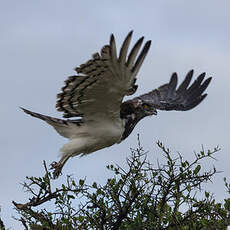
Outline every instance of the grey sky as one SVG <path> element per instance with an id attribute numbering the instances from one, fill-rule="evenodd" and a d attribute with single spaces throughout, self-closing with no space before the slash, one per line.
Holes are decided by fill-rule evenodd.
<path id="1" fill-rule="evenodd" d="M 225 172 L 216 177 L 208 189 L 215 191 L 218 199 L 223 199 L 223 184 L 222 177 L 229 177 L 230 144 L 229 139 L 229 114 L 230 54 L 230 2 L 209 0 L 197 1 L 168 0 L 162 1 L 115 1 L 39 0 L 35 1 L 23 0 L 0 1 L 0 75 L 1 121 L 0 143 L 1 147 L 0 158 L 0 205 L 2 209 L 1 215 L 7 226 L 16 229 L 23 229 L 20 225 L 10 217 L 15 214 L 11 203 L 12 199 L 21 203 L 29 197 L 22 191 L 20 183 L 24 181 L 25 176 L 39 176 L 43 174 L 41 161 L 45 160 L 49 163 L 58 159 L 58 150 L 67 140 L 58 135 L 54 130 L 43 122 L 30 117 L 19 110 L 19 105 L 34 111 L 50 115 L 61 117 L 55 110 L 56 94 L 60 92 L 64 80 L 70 75 L 74 73 L 73 68 L 86 61 L 105 44 L 109 42 L 109 35 L 113 32 L 119 45 L 130 30 L 134 30 L 134 41 L 144 34 L 146 40 L 152 39 L 152 45 L 149 53 L 139 74 L 138 80 L 139 88 L 136 95 L 149 91 L 168 81 L 173 71 L 178 72 L 180 81 L 190 69 L 194 68 L 196 76 L 204 71 L 214 79 L 207 91 L 209 95 L 204 102 L 192 111 L 184 112 L 159 112 L 159 116 L 144 119 L 136 128 L 130 137 L 124 142 L 82 158 L 73 158 L 66 165 L 63 171 L 64 175 L 59 179 L 61 183 L 66 174 L 73 174 L 78 178 L 87 177 L 89 182 L 95 180 L 103 183 L 108 175 L 105 166 L 110 163 L 116 163 L 123 164 L 129 153 L 129 148 L 136 146 L 137 133 L 141 134 L 141 141 L 146 150 L 150 150 L 150 158 L 154 162 L 155 158 L 162 159 L 159 154 L 154 155 L 156 151 L 155 141 L 160 140 L 173 151 L 180 151 L 187 159 L 192 159 L 192 151 L 200 150 L 203 143 L 205 148 L 211 148 L 218 145 L 223 149 L 217 156 L 218 160 L 215 164 L 217 169 Z M 213 163 L 206 163 L 207 167 L 211 167 Z"/>

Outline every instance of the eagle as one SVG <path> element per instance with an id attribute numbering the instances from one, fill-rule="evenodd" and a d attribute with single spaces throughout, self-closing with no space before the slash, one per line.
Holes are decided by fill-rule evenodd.
<path id="1" fill-rule="evenodd" d="M 133 31 L 130 31 L 121 46 L 119 53 L 117 53 L 116 42 L 113 34 L 111 35 L 109 44 L 104 46 L 99 53 L 93 54 L 90 60 L 76 68 L 77 75 L 69 76 L 57 97 L 56 107 L 58 111 L 63 112 L 63 119 L 56 118 L 37 113 L 21 108 L 24 112 L 32 116 L 43 120 L 53 127 L 60 135 L 69 139 L 69 142 L 64 145 L 61 149 L 61 157 L 59 162 L 53 162 L 51 166 L 54 178 L 59 176 L 63 167 L 69 158 L 79 155 L 81 156 L 86 155 L 121 142 L 129 136 L 136 125 L 140 120 L 147 116 L 156 115 L 158 110 L 170 111 L 171 110 L 184 111 L 192 109 L 202 102 L 207 95 L 204 93 L 211 80 L 211 76 L 205 80 L 205 73 L 200 74 L 192 84 L 193 70 L 189 71 L 182 83 L 178 86 L 178 78 L 177 73 L 173 73 L 169 82 L 145 94 L 123 102 L 124 97 L 135 93 L 138 87 L 136 84 L 136 77 L 149 50 L 151 43 L 150 39 L 143 45 L 144 37 L 141 37 L 129 51 Z"/>

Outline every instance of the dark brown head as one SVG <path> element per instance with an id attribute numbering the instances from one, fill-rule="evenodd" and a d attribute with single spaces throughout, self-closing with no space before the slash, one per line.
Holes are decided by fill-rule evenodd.
<path id="1" fill-rule="evenodd" d="M 132 118 L 136 120 L 137 119 L 138 121 L 147 116 L 153 115 L 157 115 L 157 111 L 154 106 L 147 102 L 140 99 L 137 99 L 133 100 L 129 100 L 121 104 L 121 110 L 120 114 L 122 119 L 124 119 L 131 116 Z"/>

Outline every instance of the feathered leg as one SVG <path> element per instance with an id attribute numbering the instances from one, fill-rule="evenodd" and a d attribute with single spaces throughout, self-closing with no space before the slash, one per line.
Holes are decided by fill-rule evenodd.
<path id="1" fill-rule="evenodd" d="M 62 147 L 60 151 L 62 152 L 62 155 L 60 160 L 58 161 L 60 162 L 53 162 L 51 165 L 51 169 L 54 169 L 53 176 L 55 178 L 57 178 L 61 173 L 63 167 L 69 158 L 74 156 L 82 154 L 87 153 L 87 147 L 85 146 L 89 146 L 91 140 L 85 137 L 80 138 L 81 137 L 73 139 Z"/>
<path id="2" fill-rule="evenodd" d="M 58 178 L 61 173 L 62 169 L 64 165 L 71 156 L 69 155 L 64 155 L 60 160 L 59 162 L 53 162 L 51 165 L 51 169 L 54 169 L 53 173 L 53 177 L 54 179 Z"/>

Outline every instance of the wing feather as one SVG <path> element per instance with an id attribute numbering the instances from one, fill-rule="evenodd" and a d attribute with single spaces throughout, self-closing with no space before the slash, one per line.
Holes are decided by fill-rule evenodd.
<path id="1" fill-rule="evenodd" d="M 139 51 L 144 39 L 144 37 L 141 37 L 136 43 L 132 49 L 128 57 L 127 66 L 129 67 L 133 66 L 134 62 Z"/>
<path id="2" fill-rule="evenodd" d="M 191 81 L 193 74 L 194 71 L 192 70 L 190 71 L 189 71 L 184 80 L 179 87 L 177 91 L 178 94 L 183 94 L 186 90 Z"/>
<path id="3" fill-rule="evenodd" d="M 125 64 L 127 56 L 128 49 L 130 44 L 133 32 L 134 31 L 130 31 L 122 45 L 119 56 L 119 60 L 118 61 L 123 64 Z"/>
<path id="4" fill-rule="evenodd" d="M 174 72 L 168 84 L 165 84 L 154 90 L 146 94 L 144 94 L 138 97 L 133 99 L 134 100 L 139 99 L 151 105 L 156 109 L 163 110 L 177 110 L 184 111 L 189 110 L 193 108 L 203 101 L 207 94 L 203 94 L 210 82 L 212 78 L 210 77 L 204 81 L 205 73 L 200 74 L 194 82 L 189 87 L 193 74 L 193 70 L 189 71 L 184 80 L 181 84 L 177 90 L 177 74 Z"/>
<path id="5" fill-rule="evenodd" d="M 134 76 L 137 74 L 146 56 L 151 44 L 151 41 L 147 41 L 145 45 L 137 59 L 137 60 L 133 68 L 132 69 L 133 74 L 134 72 Z"/>
<path id="6" fill-rule="evenodd" d="M 116 66 L 117 58 L 116 44 L 115 39 L 113 33 L 110 38 L 110 57 L 114 65 L 115 64 Z"/>
<path id="7" fill-rule="evenodd" d="M 129 95 L 134 92 L 137 86 L 134 85 L 136 80 L 136 75 L 140 68 L 150 47 L 150 41 L 146 42 L 142 50 L 138 56 L 139 51 L 143 42 L 143 38 L 139 39 L 128 56 L 128 50 L 132 36 L 132 30 L 124 40 L 119 53 L 119 57 L 117 57 L 117 52 L 115 39 L 113 33 L 111 36 L 109 45 L 105 45 L 101 50 L 100 54 L 98 53 L 93 54 L 90 60 L 76 68 L 78 75 L 69 77 L 65 82 L 65 86 L 62 88 L 62 92 L 57 95 L 57 102 L 56 106 L 58 111 L 64 112 L 63 116 L 69 118 L 67 117 L 83 116 L 85 119 L 95 117 L 98 113 L 101 116 L 120 116 L 120 106 L 125 95 Z"/>
<path id="8" fill-rule="evenodd" d="M 194 82 L 188 89 L 187 91 L 189 95 L 190 93 L 191 95 L 195 92 L 193 91 L 197 91 L 199 88 L 201 84 L 201 83 L 203 80 L 205 76 L 205 73 L 201 73 L 203 74 L 200 74 L 196 80 Z"/>
<path id="9" fill-rule="evenodd" d="M 168 93 L 167 97 L 170 98 L 174 96 L 174 94 L 177 84 L 178 78 L 176 73 L 173 73 L 169 83 L 168 86 Z"/>

